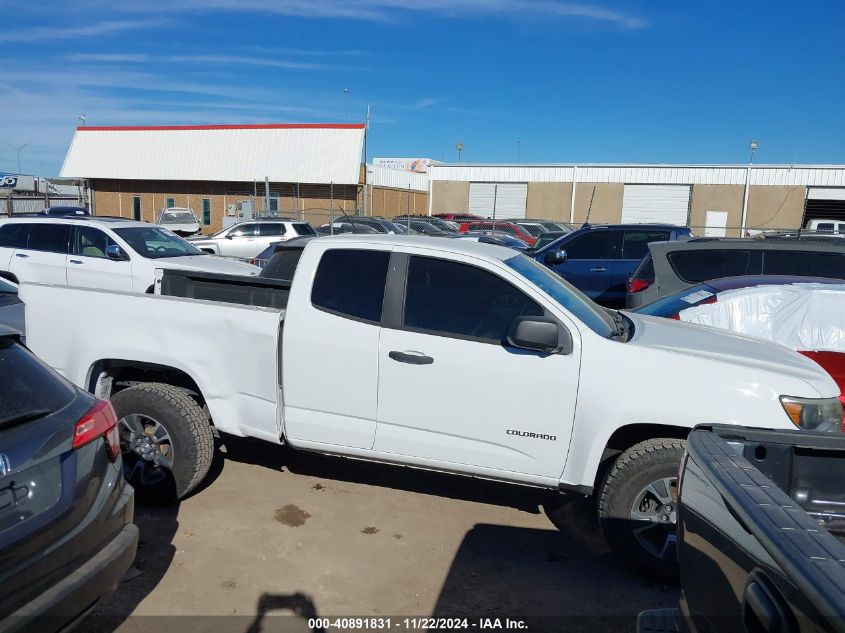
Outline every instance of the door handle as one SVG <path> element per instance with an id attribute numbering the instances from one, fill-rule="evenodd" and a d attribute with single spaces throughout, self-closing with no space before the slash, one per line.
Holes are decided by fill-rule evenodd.
<path id="1" fill-rule="evenodd" d="M 428 365 L 433 364 L 434 360 L 433 358 L 418 352 L 409 353 L 396 351 L 392 351 L 388 353 L 390 358 L 396 361 L 409 364 L 420 365 Z"/>
<path id="2" fill-rule="evenodd" d="M 593 272 L 605 272 L 608 270 L 604 267 L 595 267 L 597 268 L 592 268 L 588 271 Z"/>
<path id="3" fill-rule="evenodd" d="M 82 264 L 84 263 L 80 260 L 76 260 L 72 259 L 68 261 L 73 264 Z"/>
<path id="4" fill-rule="evenodd" d="M 15 256 L 17 257 L 24 258 L 28 258 L 29 256 L 29 255 L 22 253 L 16 253 Z"/>

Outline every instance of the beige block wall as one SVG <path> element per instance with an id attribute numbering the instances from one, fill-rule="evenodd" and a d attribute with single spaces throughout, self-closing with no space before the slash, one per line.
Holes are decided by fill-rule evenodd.
<path id="1" fill-rule="evenodd" d="M 527 190 L 526 217 L 568 222 L 570 218 L 571 192 L 572 183 L 550 182 L 529 182 Z"/>
<path id="2" fill-rule="evenodd" d="M 428 215 L 428 192 L 412 191 L 380 187 L 373 187 L 368 202 L 367 214 L 390 218 L 400 215 L 408 214 L 417 215 Z M 362 202 L 361 208 L 365 207 Z"/>
<path id="3" fill-rule="evenodd" d="M 690 206 L 690 224 L 694 235 L 703 236 L 705 231 L 707 211 L 728 211 L 727 227 L 739 227 L 741 223 L 741 216 L 744 193 L 744 185 L 705 185 L 699 184 L 692 187 Z M 739 237 L 739 229 L 730 230 L 726 231 L 728 237 Z"/>
<path id="4" fill-rule="evenodd" d="M 592 197 L 592 207 L 589 213 L 589 222 L 593 224 L 620 223 L 621 219 L 624 185 L 620 183 L 577 183 L 575 201 L 575 222 L 580 224 L 586 221 L 591 198 Z M 592 194 L 595 187 L 595 195 Z"/>
<path id="5" fill-rule="evenodd" d="M 449 181 L 432 181 L 432 213 L 467 212 L 469 207 L 469 195 L 470 183 L 458 181 L 453 182 Z"/>
<path id="6" fill-rule="evenodd" d="M 791 229 L 800 228 L 805 206 L 807 188 L 803 186 L 751 186 L 749 192 L 748 209 L 746 226 L 750 229 L 758 228 L 767 229 Z"/>

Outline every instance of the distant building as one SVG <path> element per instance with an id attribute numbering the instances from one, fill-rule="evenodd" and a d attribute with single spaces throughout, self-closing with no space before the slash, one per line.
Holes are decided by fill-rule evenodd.
<path id="1" fill-rule="evenodd" d="M 739 235 L 744 225 L 746 231 L 799 228 L 810 218 L 845 219 L 845 165 L 750 165 L 524 164 L 435 164 L 428 169 L 431 212 L 470 212 L 485 216 L 510 217 L 545 218 L 575 223 L 666 222 L 693 227 L 697 235 Z"/>
<path id="2" fill-rule="evenodd" d="M 87 179 L 94 214 L 116 215 L 154 222 L 160 209 L 172 206 L 193 208 L 208 234 L 238 219 L 268 215 L 288 216 L 306 219 L 319 226 L 335 216 L 367 209 L 368 213 L 393 213 L 393 205 L 407 204 L 405 179 L 390 180 L 394 174 L 372 174 L 376 181 L 364 186 L 365 173 L 361 163 L 365 129 L 363 124 L 272 124 L 258 125 L 162 126 L 142 127 L 78 127 L 60 172 L 63 177 Z M 427 211 L 427 180 L 416 194 L 412 205 L 423 213 Z M 269 180 L 269 197 L 265 192 L 265 179 Z"/>

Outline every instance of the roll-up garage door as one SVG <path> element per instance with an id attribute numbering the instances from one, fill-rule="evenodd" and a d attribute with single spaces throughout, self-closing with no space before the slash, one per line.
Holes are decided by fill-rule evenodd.
<path id="1" fill-rule="evenodd" d="M 685 185 L 626 185 L 624 187 L 622 218 L 622 223 L 665 223 L 683 226 L 687 224 L 691 186 Z"/>
<path id="2" fill-rule="evenodd" d="M 845 221 L 845 188 L 835 188 L 811 187 L 808 190 L 804 216 L 802 223 L 802 227 L 806 226 L 808 221 L 814 219 L 827 219 Z"/>
<path id="3" fill-rule="evenodd" d="M 480 183 L 470 182 L 469 212 L 484 217 L 493 217 L 495 203 L 495 218 L 524 218 L 526 214 L 527 183 Z"/>

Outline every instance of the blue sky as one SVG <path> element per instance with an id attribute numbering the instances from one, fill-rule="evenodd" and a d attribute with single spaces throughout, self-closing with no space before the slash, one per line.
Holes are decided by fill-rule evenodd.
<path id="1" fill-rule="evenodd" d="M 9 146 L 30 143 L 21 153 L 22 172 L 56 175 L 81 113 L 90 125 L 118 125 L 360 121 L 371 103 L 370 156 L 398 156 L 456 160 L 455 142 L 463 141 L 465 162 L 555 162 L 744 162 L 751 138 L 761 141 L 755 163 L 845 163 L 845 47 L 842 43 L 845 2 L 724 2 L 499 0 L 113 0 L 48 1 L 3 3 L 4 27 L 0 35 L 0 54 L 5 68 L 0 88 L 0 171 L 16 171 L 16 152 Z"/>

